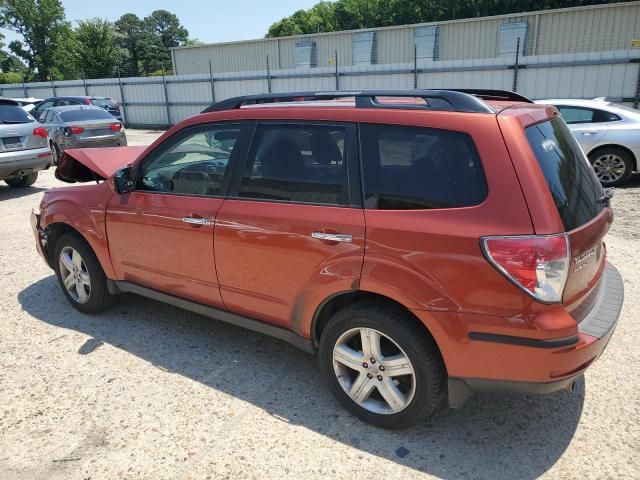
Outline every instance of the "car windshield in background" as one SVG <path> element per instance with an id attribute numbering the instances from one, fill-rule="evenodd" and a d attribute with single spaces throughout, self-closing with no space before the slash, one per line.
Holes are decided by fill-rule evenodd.
<path id="1" fill-rule="evenodd" d="M 91 104 L 95 106 L 103 107 L 115 107 L 115 103 L 110 99 L 106 98 L 100 99 L 101 98 L 91 99 Z"/>
<path id="2" fill-rule="evenodd" d="M 604 194 L 598 179 L 563 120 L 555 119 L 531 126 L 526 129 L 526 135 L 538 161 L 539 165 L 546 180 L 564 225 L 568 232 L 590 221 L 601 212 L 604 206 L 598 199 Z"/>
<path id="3" fill-rule="evenodd" d="M 78 109 L 62 112 L 60 115 L 64 122 L 73 122 L 91 120 L 116 120 L 113 116 L 105 110 L 93 109 Z"/>
<path id="4" fill-rule="evenodd" d="M 34 118 L 19 106 L 11 105 L 0 105 L 0 124 L 18 124 L 34 122 L 35 120 Z"/>

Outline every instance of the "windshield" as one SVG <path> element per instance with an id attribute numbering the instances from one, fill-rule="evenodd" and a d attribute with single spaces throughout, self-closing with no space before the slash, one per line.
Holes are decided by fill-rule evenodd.
<path id="1" fill-rule="evenodd" d="M 20 107 L 13 105 L 0 105 L 0 124 L 13 124 L 30 123 L 36 121 L 33 117 Z"/>
<path id="2" fill-rule="evenodd" d="M 113 116 L 105 110 L 99 109 L 79 109 L 62 112 L 60 115 L 64 122 L 73 122 L 89 120 L 116 120 Z"/>
<path id="3" fill-rule="evenodd" d="M 603 195 L 603 190 L 594 172 L 576 141 L 563 120 L 556 118 L 555 119 L 531 126 L 526 129 L 527 138 L 536 156 L 539 165 L 546 180 L 560 216 L 567 231 L 572 230 L 590 221 L 602 211 L 604 204 L 600 199 Z"/>

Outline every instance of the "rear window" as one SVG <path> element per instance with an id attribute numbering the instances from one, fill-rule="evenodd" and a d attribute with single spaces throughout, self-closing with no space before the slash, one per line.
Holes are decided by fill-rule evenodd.
<path id="1" fill-rule="evenodd" d="M 549 121 L 528 127 L 526 133 L 529 142 L 533 150 L 556 205 L 566 231 L 572 230 L 590 221 L 602 211 L 605 206 L 597 200 L 603 195 L 603 190 L 594 172 L 573 136 L 564 122 L 559 117 Z"/>
<path id="2" fill-rule="evenodd" d="M 105 110 L 99 109 L 95 109 L 87 110 L 80 109 L 76 110 L 72 110 L 64 112 L 60 114 L 61 117 L 64 122 L 69 122 L 89 120 L 116 120 L 113 116 Z"/>
<path id="3" fill-rule="evenodd" d="M 13 105 L 4 105 L 0 104 L 0 124 L 15 124 L 35 122 L 34 118 L 20 107 Z"/>
<path id="4" fill-rule="evenodd" d="M 107 98 L 99 99 L 101 98 L 96 98 L 91 100 L 91 104 L 95 106 L 103 107 L 114 107 L 116 103 L 112 100 Z"/>
<path id="5" fill-rule="evenodd" d="M 361 125 L 360 135 L 366 208 L 385 210 L 409 210 L 465 207 L 479 204 L 487 197 L 487 184 L 478 153 L 470 136 L 464 133 L 429 128 L 381 125 Z"/>

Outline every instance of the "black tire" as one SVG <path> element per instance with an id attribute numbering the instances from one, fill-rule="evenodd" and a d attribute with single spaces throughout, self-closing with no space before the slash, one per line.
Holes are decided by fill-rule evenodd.
<path id="1" fill-rule="evenodd" d="M 399 429 L 411 427 L 428 418 L 444 399 L 446 373 L 440 354 L 432 337 L 422 328 L 414 323 L 415 319 L 411 318 L 406 311 L 377 301 L 363 300 L 348 306 L 334 314 L 322 333 L 319 349 L 319 357 L 320 367 L 332 393 L 345 408 L 360 419 L 377 426 L 388 429 Z M 375 413 L 361 406 L 349 396 L 340 383 L 334 370 L 333 356 L 334 346 L 343 334 L 357 327 L 372 328 L 393 340 L 403 351 L 409 359 L 415 373 L 415 390 L 412 399 L 404 409 L 396 413 Z"/>
<path id="2" fill-rule="evenodd" d="M 34 184 L 38 177 L 38 172 L 32 172 L 32 173 L 18 177 L 11 178 L 5 179 L 5 183 L 13 188 L 25 188 L 30 186 Z"/>
<path id="3" fill-rule="evenodd" d="M 106 276 L 98 260 L 93 251 L 86 241 L 76 233 L 65 233 L 56 242 L 53 260 L 55 272 L 61 288 L 67 299 L 73 307 L 82 312 L 87 313 L 97 313 L 106 309 L 113 302 L 113 296 L 109 293 Z M 70 247 L 79 253 L 90 279 L 90 290 L 88 294 L 88 299 L 83 303 L 73 298 L 65 286 L 61 271 L 60 258 L 62 252 L 65 247 Z"/>
<path id="4" fill-rule="evenodd" d="M 57 166 L 60 160 L 60 152 L 57 146 L 54 142 L 50 142 L 50 147 L 52 154 L 52 165 Z"/>
<path id="5" fill-rule="evenodd" d="M 614 155 L 622 159 L 625 168 L 624 172 L 620 178 L 614 181 L 607 181 L 600 178 L 601 184 L 605 187 L 615 187 L 623 185 L 627 183 L 633 172 L 633 159 L 629 153 L 623 149 L 615 147 L 603 147 L 590 153 L 588 157 L 590 162 L 595 169 L 594 163 L 601 158 L 608 155 Z"/>

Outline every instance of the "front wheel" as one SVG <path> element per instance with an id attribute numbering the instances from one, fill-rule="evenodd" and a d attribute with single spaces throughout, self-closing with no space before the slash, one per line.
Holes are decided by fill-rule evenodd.
<path id="1" fill-rule="evenodd" d="M 440 403 L 444 395 L 445 375 L 443 363 L 434 341 L 424 329 L 416 325 L 407 312 L 375 302 L 366 301 L 353 304 L 336 313 L 322 334 L 319 351 L 319 359 L 322 370 L 332 392 L 344 407 L 362 420 L 384 428 L 397 429 L 410 427 L 427 418 Z"/>
<path id="2" fill-rule="evenodd" d="M 30 186 L 34 184 L 38 177 L 38 172 L 32 172 L 32 173 L 25 175 L 17 177 L 5 179 L 5 183 L 11 187 L 16 188 L 25 188 Z"/>
<path id="3" fill-rule="evenodd" d="M 112 296 L 108 290 L 106 275 L 93 251 L 83 238 L 73 232 L 62 235 L 58 240 L 55 249 L 54 264 L 56 275 L 63 292 L 73 307 L 85 313 L 97 313 L 108 307 L 112 301 Z"/>
<path id="4" fill-rule="evenodd" d="M 616 187 L 625 184 L 629 179 L 633 170 L 633 162 L 631 157 L 628 152 L 622 149 L 614 147 L 607 147 L 595 151 L 589 155 L 589 159 L 596 174 L 601 183 L 605 187 Z"/>

